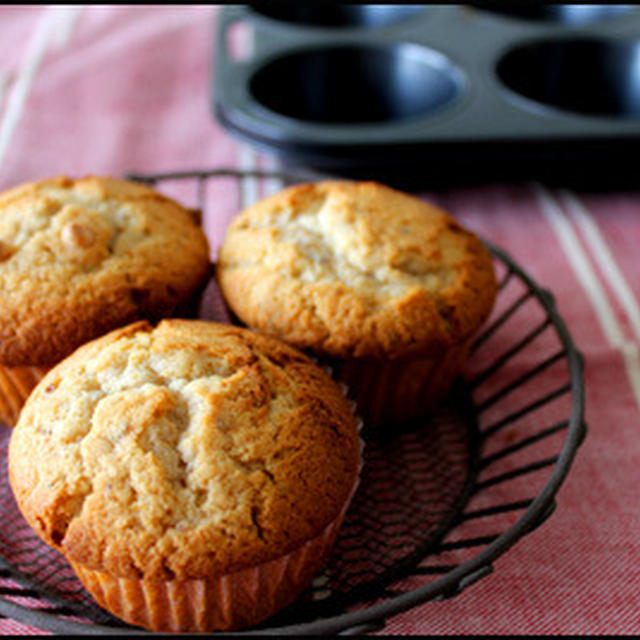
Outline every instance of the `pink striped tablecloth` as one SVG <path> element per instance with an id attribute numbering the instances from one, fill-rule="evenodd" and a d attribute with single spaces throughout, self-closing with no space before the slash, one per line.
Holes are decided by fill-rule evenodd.
<path id="1" fill-rule="evenodd" d="M 551 519 L 499 559 L 494 573 L 449 601 L 429 603 L 388 620 L 386 634 L 640 634 L 640 428 L 640 192 L 588 195 L 524 184 L 475 187 L 431 194 L 465 224 L 505 249 L 541 283 L 555 294 L 559 309 L 586 361 L 587 417 L 591 431 L 558 497 L 558 509 Z M 273 161 L 235 142 L 212 118 L 209 105 L 211 52 L 216 8 L 211 6 L 67 7 L 0 7 L 0 39 L 4 45 L 0 68 L 0 188 L 55 174 L 121 174 L 132 170 L 150 172 L 226 166 L 252 167 L 271 166 Z M 215 252 L 225 225 L 240 205 L 235 187 L 222 181 L 208 193 L 208 202 L 217 214 L 204 222 Z M 0 634 L 44 633 L 8 619 L 0 619 Z"/>

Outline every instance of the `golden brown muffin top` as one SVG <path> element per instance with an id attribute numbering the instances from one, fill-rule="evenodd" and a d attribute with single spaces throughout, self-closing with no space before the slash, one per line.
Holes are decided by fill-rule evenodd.
<path id="1" fill-rule="evenodd" d="M 171 314 L 203 286 L 209 274 L 209 250 L 207 240 L 193 212 L 143 185 L 119 179 L 94 177 L 73 180 L 63 176 L 17 187 L 0 194 L 0 363 L 11 366 L 54 364 L 84 342 L 115 328 L 143 318 L 157 318 Z"/>
<path id="2" fill-rule="evenodd" d="M 248 325 L 320 354 L 347 357 L 396 358 L 433 353 L 466 340 L 488 316 L 497 292 L 492 260 L 481 241 L 446 213 L 417 198 L 373 182 L 330 181 L 294 186 L 252 205 L 232 221 L 219 254 L 217 276 L 225 298 L 238 317 Z"/>
<path id="3" fill-rule="evenodd" d="M 143 321 L 115 331 L 80 348 L 46 375 L 27 401 L 10 441 L 9 470 L 11 485 L 23 515 L 41 538 L 75 562 L 116 576 L 155 579 L 190 579 L 242 569 L 283 555 L 318 534 L 341 513 L 358 473 L 359 445 L 355 418 L 337 384 L 320 368 L 298 351 L 272 338 L 232 326 L 193 320 L 164 320 L 155 329 Z"/>

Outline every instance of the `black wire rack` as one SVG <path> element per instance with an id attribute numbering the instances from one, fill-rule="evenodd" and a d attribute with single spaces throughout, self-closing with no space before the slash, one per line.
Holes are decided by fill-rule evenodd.
<path id="1" fill-rule="evenodd" d="M 382 629 L 390 617 L 427 602 L 451 598 L 493 572 L 496 561 L 516 543 L 547 520 L 557 506 L 555 498 L 586 435 L 582 360 L 548 290 L 541 288 L 506 252 L 487 243 L 494 257 L 500 290 L 493 314 L 473 345 L 465 376 L 456 383 L 447 401 L 428 419 L 367 437 L 361 481 L 327 566 L 295 603 L 250 632 L 265 634 L 359 634 Z M 8 484 L 6 462 L 9 431 L 5 430 L 0 440 L 0 615 L 55 633 L 76 634 L 145 634 L 149 632 L 127 625 L 98 607 L 82 586 L 62 556 L 41 543 L 19 513 Z M 251 177 L 289 182 L 318 178 L 319 174 L 220 170 L 128 176 L 166 191 L 176 184 L 193 188 L 193 205 L 214 216 L 207 192 L 210 181 L 230 180 L 238 186 Z M 220 318 L 221 300 L 213 282 L 204 296 L 204 317 Z M 437 615 L 437 603 L 424 614 Z"/>

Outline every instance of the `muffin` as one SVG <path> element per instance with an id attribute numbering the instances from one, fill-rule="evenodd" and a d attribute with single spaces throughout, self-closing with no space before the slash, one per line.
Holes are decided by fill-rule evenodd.
<path id="1" fill-rule="evenodd" d="M 194 320 L 163 320 L 154 328 L 146 322 L 133 323 L 87 344 L 49 371 L 31 394 L 12 433 L 9 448 L 9 479 L 19 507 L 27 522 L 46 543 L 63 553 L 97 603 L 128 622 L 158 631 L 205 631 L 239 628 L 257 623 L 292 601 L 324 563 L 353 492 L 359 471 L 360 443 L 351 405 L 333 379 L 303 354 L 275 339 L 233 326 Z"/>
<path id="2" fill-rule="evenodd" d="M 223 295 L 236 316 L 246 325 L 284 340 L 328 362 L 337 377 L 346 383 L 368 428 L 378 428 L 384 423 L 403 422 L 423 415 L 443 399 L 466 360 L 471 338 L 492 310 L 497 290 L 492 258 L 480 240 L 443 211 L 415 197 L 373 182 L 328 181 L 290 187 L 247 208 L 232 221 L 219 252 L 217 276 Z"/>
<path id="3" fill-rule="evenodd" d="M 185 209 L 175 202 L 140 184 L 113 178 L 88 177 L 74 180 L 63 176 L 15 187 L 0 196 L 0 421 L 13 424 L 26 397 L 47 369 L 68 355 L 81 344 L 113 329 L 141 319 L 157 319 L 165 316 L 186 314 L 211 274 L 208 244 L 196 212 Z"/>

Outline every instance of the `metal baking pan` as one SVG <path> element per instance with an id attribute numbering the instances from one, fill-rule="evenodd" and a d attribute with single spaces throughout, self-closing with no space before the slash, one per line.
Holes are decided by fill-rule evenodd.
<path id="1" fill-rule="evenodd" d="M 220 123 L 243 139 L 277 154 L 288 164 L 359 177 L 382 177 L 390 182 L 418 177 L 421 186 L 498 179 L 529 178 L 585 186 L 635 185 L 635 158 L 640 149 L 640 7 L 625 5 L 560 5 L 546 6 L 480 5 L 341 5 L 268 2 L 249 6 L 225 6 L 218 16 L 214 73 L 213 110 Z M 234 54 L 233 39 L 239 25 L 246 29 L 249 48 Z"/>

